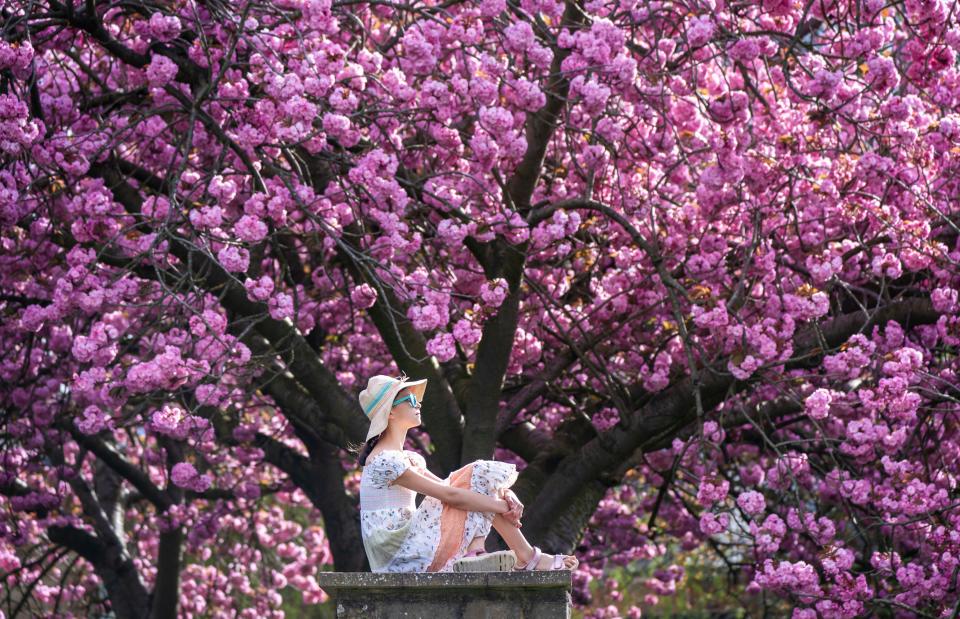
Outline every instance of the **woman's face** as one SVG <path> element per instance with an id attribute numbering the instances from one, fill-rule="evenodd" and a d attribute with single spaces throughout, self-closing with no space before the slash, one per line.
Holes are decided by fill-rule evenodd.
<path id="1" fill-rule="evenodd" d="M 401 424 L 403 428 L 418 427 L 421 423 L 420 408 L 421 404 L 420 401 L 415 409 L 411 404 L 409 399 L 402 403 L 393 407 L 390 413 L 390 417 L 393 422 Z M 396 397 L 395 401 L 403 398 L 411 393 L 410 388 L 403 388 Z"/>

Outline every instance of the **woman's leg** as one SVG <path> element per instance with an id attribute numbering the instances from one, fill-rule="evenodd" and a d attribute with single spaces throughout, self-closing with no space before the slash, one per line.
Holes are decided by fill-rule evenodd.
<path id="1" fill-rule="evenodd" d="M 534 550 L 520 530 L 500 514 L 494 514 L 493 525 L 508 546 L 517 556 L 517 568 L 522 568 L 533 556 Z M 543 552 L 535 569 L 548 569 L 552 562 L 553 556 Z M 578 561 L 575 557 L 568 555 L 561 555 L 564 559 L 563 564 L 566 569 L 573 569 L 578 565 Z"/>

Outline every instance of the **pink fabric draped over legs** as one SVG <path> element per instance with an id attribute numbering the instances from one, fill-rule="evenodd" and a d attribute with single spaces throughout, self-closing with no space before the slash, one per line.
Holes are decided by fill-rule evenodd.
<path id="1" fill-rule="evenodd" d="M 444 504 L 441 512 L 440 539 L 432 562 L 427 569 L 428 572 L 437 572 L 457 551 L 463 538 L 468 511 L 456 508 L 448 504 Z M 449 486 L 471 489 L 471 483 L 473 463 L 452 472 L 449 478 Z"/>

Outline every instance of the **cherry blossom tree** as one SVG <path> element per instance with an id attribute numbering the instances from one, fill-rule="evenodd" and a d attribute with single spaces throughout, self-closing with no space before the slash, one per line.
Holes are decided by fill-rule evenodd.
<path id="1" fill-rule="evenodd" d="M 120 617 L 198 615 L 283 616 L 284 595 L 295 590 L 308 605 L 326 600 L 312 577 L 318 569 L 365 570 L 357 513 L 358 472 L 351 453 L 367 430 L 356 396 L 371 374 L 400 372 L 429 380 L 421 427 L 410 438 L 439 475 L 480 457 L 510 460 L 523 469 L 515 489 L 526 504 L 524 533 L 549 552 L 577 552 L 576 603 L 586 607 L 603 569 L 704 546 L 714 554 L 743 600 L 766 596 L 799 617 L 955 617 L 960 606 L 960 518 L 957 354 L 960 241 L 960 80 L 958 7 L 942 0 L 769 0 L 729 3 L 724 0 L 472 0 L 444 2 L 356 0 L 3 1 L 0 64 L 0 402 L 0 571 L 7 593 L 1 612 L 78 615 L 109 609 Z M 648 605 L 684 586 L 677 564 L 646 581 Z M 595 617 L 638 616 L 639 608 L 599 608 Z"/>

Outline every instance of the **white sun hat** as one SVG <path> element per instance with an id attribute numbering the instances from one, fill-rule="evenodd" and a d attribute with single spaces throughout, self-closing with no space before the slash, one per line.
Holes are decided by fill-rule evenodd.
<path id="1" fill-rule="evenodd" d="M 404 388 L 411 387 L 418 401 L 422 401 L 426 387 L 427 379 L 412 381 L 403 376 L 398 378 L 382 375 L 376 375 L 369 379 L 366 387 L 359 395 L 359 403 L 364 413 L 370 421 L 370 427 L 365 441 L 370 439 L 382 433 L 388 427 L 388 414 L 397 395 Z"/>

